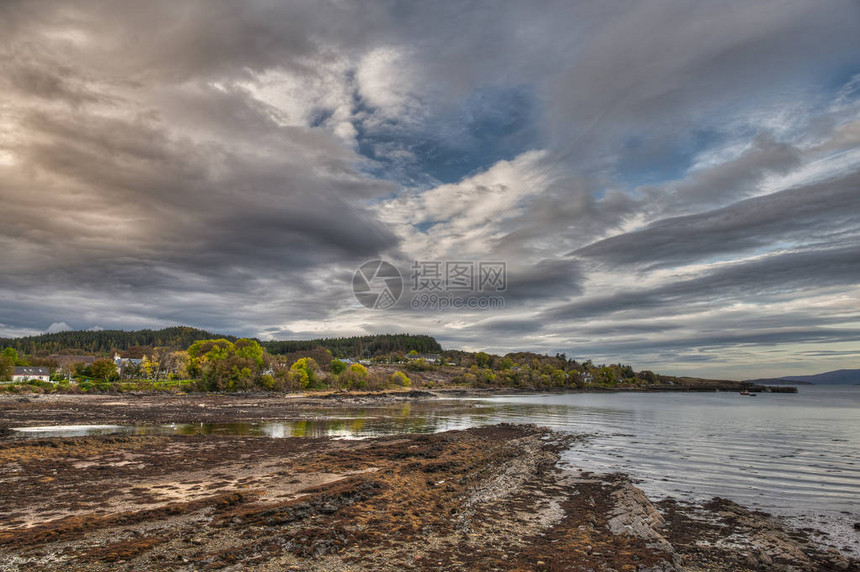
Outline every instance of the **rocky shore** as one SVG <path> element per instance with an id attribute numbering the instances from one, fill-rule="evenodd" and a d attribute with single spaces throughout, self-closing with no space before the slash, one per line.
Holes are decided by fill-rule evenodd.
<path id="1" fill-rule="evenodd" d="M 816 544 L 807 532 L 790 529 L 780 520 L 718 498 L 704 505 L 651 501 L 624 476 L 577 473 L 557 468 L 559 455 L 575 438 L 532 426 L 504 425 L 429 435 L 406 435 L 359 441 L 301 438 L 122 436 L 30 440 L 0 439 L 0 570 L 373 570 L 776 571 L 860 570 L 858 564 Z"/>

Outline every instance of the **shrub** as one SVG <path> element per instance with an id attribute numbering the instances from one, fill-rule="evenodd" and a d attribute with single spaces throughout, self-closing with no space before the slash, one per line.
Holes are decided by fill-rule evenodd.
<path id="1" fill-rule="evenodd" d="M 423 371 L 429 371 L 437 369 L 436 366 L 428 362 L 423 358 L 418 358 L 420 359 L 413 360 L 404 366 L 407 370 L 416 372 Z"/>
<path id="2" fill-rule="evenodd" d="M 393 384 L 397 386 L 406 387 L 410 387 L 411 383 L 410 379 L 401 371 L 395 371 L 390 377 L 389 381 Z"/>
<path id="3" fill-rule="evenodd" d="M 358 389 L 366 387 L 368 375 L 367 369 L 363 365 L 355 363 L 351 365 L 348 370 L 341 375 L 341 382 L 346 389 Z"/>
<path id="4" fill-rule="evenodd" d="M 260 382 L 263 388 L 269 391 L 272 391 L 276 389 L 276 383 L 274 377 L 267 374 L 263 374 L 260 379 Z"/>

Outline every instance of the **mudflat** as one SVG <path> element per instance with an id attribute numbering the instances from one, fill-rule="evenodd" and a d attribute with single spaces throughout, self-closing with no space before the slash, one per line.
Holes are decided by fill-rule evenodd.
<path id="1" fill-rule="evenodd" d="M 76 424 L 146 424 L 169 423 L 232 423 L 265 421 L 304 417 L 310 408 L 330 408 L 354 405 L 383 405 L 401 402 L 420 403 L 449 395 L 444 392 L 431 393 L 427 391 L 395 391 L 358 393 L 338 393 L 334 392 L 294 394 L 272 393 L 246 394 L 191 394 L 175 395 L 164 393 L 142 394 L 125 393 L 117 394 L 55 394 L 22 396 L 10 395 L 0 396 L 0 429 L 23 426 Z M 469 407 L 461 404 L 454 407 Z M 483 396 L 489 392 L 478 392 Z"/>

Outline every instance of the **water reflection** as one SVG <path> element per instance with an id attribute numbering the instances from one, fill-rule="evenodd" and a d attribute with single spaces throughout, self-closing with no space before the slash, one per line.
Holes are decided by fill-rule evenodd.
<path id="1" fill-rule="evenodd" d="M 102 435 L 113 434 L 136 434 L 136 428 L 132 426 L 108 425 L 67 425 L 63 426 L 38 426 L 18 428 L 13 429 L 21 436 L 37 438 L 56 437 L 72 437 Z"/>
<path id="2" fill-rule="evenodd" d="M 302 418 L 263 422 L 199 423 L 186 423 L 127 425 L 78 425 L 17 428 L 18 437 L 29 438 L 90 436 L 110 434 L 137 435 L 208 435 L 282 438 L 291 437 L 328 437 L 340 439 L 359 439 L 400 434 L 431 433 L 455 429 L 461 429 L 493 422 L 492 406 L 473 407 L 458 401 L 446 400 L 445 403 L 434 402 L 433 406 L 413 407 L 412 403 L 399 404 L 395 407 L 354 408 L 310 410 L 304 413 Z M 473 410 L 484 414 L 473 415 Z"/>

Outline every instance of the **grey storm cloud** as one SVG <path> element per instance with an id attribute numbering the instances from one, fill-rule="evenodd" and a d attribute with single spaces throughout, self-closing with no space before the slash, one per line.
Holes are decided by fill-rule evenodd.
<path id="1" fill-rule="evenodd" d="M 711 126 L 729 117 L 751 99 L 772 97 L 774 87 L 795 88 L 820 74 L 819 62 L 824 56 L 853 67 L 859 51 L 854 38 L 860 6 L 846 1 L 833 5 L 834 10 L 821 10 L 819 5 L 804 1 L 790 2 L 768 1 L 731 7 L 708 2 L 682 3 L 666 0 L 644 3 L 588 3 L 583 15 L 595 18 L 584 33 L 589 37 L 576 52 L 576 59 L 554 78 L 552 89 L 565 95 L 551 98 L 554 133 L 562 141 L 571 141 L 571 120 L 589 136 L 576 147 L 587 147 L 598 153 L 605 149 L 598 143 L 609 138 L 630 136 L 631 124 L 646 124 L 649 138 L 700 123 Z"/>
<path id="2" fill-rule="evenodd" d="M 0 333 L 43 330 L 53 324 L 131 328 L 183 323 L 231 333 L 270 336 L 339 335 L 407 329 L 431 334 L 456 347 L 565 351 L 576 344 L 602 355 L 624 351 L 651 364 L 713 361 L 703 348 L 777 344 L 857 341 L 841 302 L 857 293 L 860 201 L 860 104 L 860 6 L 854 1 L 772 0 L 730 6 L 707 2 L 556 1 L 507 3 L 446 1 L 427 3 L 160 1 L 147 2 L 12 0 L 0 4 L 0 267 Z M 391 314 L 366 312 L 353 301 L 349 282 L 356 266 L 379 257 L 407 266 L 412 258 L 462 258 L 508 262 L 505 311 L 412 313 L 405 298 Z M 714 312 L 705 322 L 687 315 L 738 300 L 749 307 L 744 338 L 735 314 Z M 794 302 L 833 292 L 827 311 L 774 310 L 772 304 Z M 467 185 L 465 180 L 500 166 L 496 175 Z"/>
<path id="3" fill-rule="evenodd" d="M 77 117 L 64 124 L 53 118 L 40 118 L 27 122 L 32 133 L 41 140 L 24 149 L 27 158 L 54 177 L 61 178 L 77 193 L 58 193 L 56 204 L 43 204 L 51 189 L 38 195 L 32 191 L 39 178 L 27 177 L 15 187 L 9 186 L 11 224 L 1 231 L 52 249 L 73 250 L 71 261 L 80 256 L 115 267 L 117 254 L 135 264 L 137 258 L 153 257 L 164 262 L 205 269 L 239 263 L 249 266 L 280 264 L 304 267 L 328 258 L 371 255 L 397 242 L 393 235 L 338 194 L 329 191 L 312 173 L 302 173 L 287 151 L 287 160 L 270 161 L 231 156 L 225 149 L 207 149 L 168 140 L 156 126 L 133 125 L 120 121 L 86 121 Z M 65 219 L 69 211 L 78 210 L 83 220 Z M 219 163 L 229 166 L 226 174 L 215 173 Z"/>
<path id="4" fill-rule="evenodd" d="M 750 147 L 737 158 L 710 169 L 699 171 L 669 189 L 669 196 L 659 202 L 668 203 L 669 212 L 691 208 L 701 209 L 711 205 L 718 205 L 727 201 L 742 199 L 754 193 L 756 184 L 770 173 L 785 173 L 801 163 L 801 152 L 790 144 L 777 141 L 768 133 L 762 133 L 755 137 Z"/>
<path id="5" fill-rule="evenodd" d="M 804 342 L 827 342 L 836 337 L 852 342 L 860 341 L 860 329 L 809 328 L 795 330 L 784 328 L 778 331 L 764 332 L 742 332 L 720 333 L 663 340 L 655 340 L 646 338 L 628 341 L 613 341 L 599 344 L 601 351 L 626 355 L 638 354 L 644 350 L 651 352 L 662 350 L 675 350 L 682 351 L 691 347 L 702 349 L 718 349 L 733 345 L 744 346 L 771 345 Z"/>
<path id="6" fill-rule="evenodd" d="M 696 278 L 671 281 L 656 287 L 622 291 L 606 296 L 597 296 L 587 300 L 553 308 L 544 313 L 544 318 L 584 318 L 623 312 L 654 314 L 659 309 L 661 315 L 682 312 L 697 305 L 718 307 L 736 301 L 752 302 L 787 296 L 799 292 L 807 293 L 812 290 L 860 284 L 860 258 L 857 244 L 846 247 L 779 254 L 714 269 Z"/>
<path id="7" fill-rule="evenodd" d="M 578 261 L 568 260 L 541 260 L 532 265 L 516 269 L 509 269 L 506 284 L 506 299 L 510 301 L 556 298 L 562 293 L 569 295 L 576 295 L 582 293 L 582 282 L 585 276 Z"/>
<path id="8" fill-rule="evenodd" d="M 743 200 L 718 209 L 655 221 L 643 229 L 613 236 L 572 252 L 573 256 L 592 259 L 610 264 L 653 265 L 675 265 L 716 255 L 751 251 L 776 242 L 813 236 L 822 239 L 829 236 L 839 242 L 847 242 L 860 249 L 860 191 L 860 173 L 855 172 L 837 179 L 793 188 L 763 196 Z"/>

